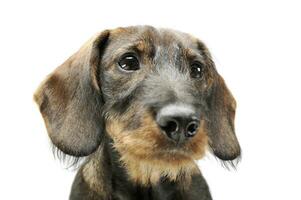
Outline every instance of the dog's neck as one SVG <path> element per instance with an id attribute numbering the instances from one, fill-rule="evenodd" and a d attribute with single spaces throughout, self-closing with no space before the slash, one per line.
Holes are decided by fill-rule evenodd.
<path id="1" fill-rule="evenodd" d="M 112 142 L 110 138 L 105 138 L 106 142 L 92 155 L 88 159 L 82 168 L 82 172 L 84 180 L 93 191 L 99 194 L 102 198 L 107 199 L 113 193 L 117 195 L 125 192 L 129 194 L 134 193 L 138 196 L 142 191 L 146 191 L 151 188 L 141 186 L 133 183 L 130 179 L 128 175 L 124 166 L 119 162 L 120 157 L 119 153 L 112 147 Z"/>
<path id="2" fill-rule="evenodd" d="M 88 160 L 82 169 L 83 177 L 84 179 L 91 189 L 105 199 L 111 194 L 113 193 L 117 195 L 119 194 L 124 196 L 125 194 L 130 196 L 129 199 L 144 199 L 145 195 L 149 196 L 150 193 L 153 193 L 153 190 L 157 190 L 162 187 L 168 190 L 172 193 L 172 192 L 177 191 L 184 189 L 183 184 L 180 184 L 176 181 L 170 181 L 162 176 L 159 182 L 154 185 L 150 184 L 148 185 L 144 185 L 134 182 L 128 174 L 127 170 L 124 165 L 120 161 L 120 156 L 118 152 L 113 148 L 111 139 L 106 138 L 107 142 L 104 142 L 102 147 L 97 150 Z"/>

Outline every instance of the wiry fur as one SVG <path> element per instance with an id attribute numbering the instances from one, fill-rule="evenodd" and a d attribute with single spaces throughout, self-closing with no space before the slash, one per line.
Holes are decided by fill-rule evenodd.
<path id="1" fill-rule="evenodd" d="M 70 199 L 75 200 L 83 199 L 92 200 L 147 200 L 210 200 L 211 196 L 207 185 L 195 161 L 202 158 L 208 148 L 221 160 L 223 165 L 227 168 L 235 166 L 240 154 L 240 147 L 234 131 L 234 122 L 236 103 L 222 78 L 217 72 L 209 52 L 205 45 L 191 35 L 167 29 L 158 29 L 148 26 L 136 26 L 104 31 L 96 35 L 86 43 L 83 47 L 49 75 L 36 92 L 34 97 L 40 109 L 50 138 L 54 146 L 53 151 L 55 156 L 71 165 L 80 166 L 72 187 Z M 169 105 L 171 109 L 179 105 L 184 105 L 186 115 L 195 114 L 198 120 L 198 128 L 194 137 L 186 138 L 184 143 L 177 143 L 169 138 L 159 127 L 157 119 L 159 110 Z M 140 69 L 133 72 L 125 72 L 118 67 L 118 60 L 127 53 L 135 54 L 139 61 Z M 203 66 L 203 78 L 195 79 L 191 77 L 191 64 L 196 61 Z"/>
<path id="2" fill-rule="evenodd" d="M 180 180 L 190 182 L 191 175 L 199 172 L 194 160 L 200 159 L 204 154 L 207 144 L 207 136 L 201 127 L 195 139 L 184 145 L 182 152 L 178 152 L 173 146 L 169 144 L 161 133 L 158 126 L 149 115 L 145 115 L 142 122 L 144 125 L 140 129 L 128 131 L 125 130 L 126 124 L 122 123 L 125 119 L 119 119 L 107 120 L 107 130 L 114 142 L 114 146 L 121 156 L 121 160 L 133 181 L 144 185 L 153 184 L 157 184 L 161 177 L 166 177 L 172 181 Z M 156 151 L 156 147 L 160 146 L 160 150 Z"/>

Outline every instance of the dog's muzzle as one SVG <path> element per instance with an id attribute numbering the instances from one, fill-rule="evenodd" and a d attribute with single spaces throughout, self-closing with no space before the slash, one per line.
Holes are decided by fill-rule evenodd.
<path id="1" fill-rule="evenodd" d="M 200 118 L 196 112 L 194 107 L 184 104 L 172 104 L 165 106 L 160 109 L 159 110 L 156 116 L 156 120 L 163 133 L 166 134 L 167 137 L 172 140 L 178 144 L 180 144 L 184 142 L 189 138 L 195 136 L 200 123 Z"/>

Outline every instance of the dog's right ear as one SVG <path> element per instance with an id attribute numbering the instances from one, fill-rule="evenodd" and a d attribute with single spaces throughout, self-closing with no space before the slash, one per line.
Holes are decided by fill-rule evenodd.
<path id="1" fill-rule="evenodd" d="M 67 154 L 75 156 L 85 156 L 90 154 L 95 151 L 100 144 L 103 132 L 103 122 L 101 116 L 102 107 L 103 103 L 100 84 L 98 79 L 99 75 L 100 60 L 103 52 L 108 43 L 110 32 L 104 31 L 86 43 L 83 47 L 60 66 L 52 73 L 48 76 L 35 93 L 34 98 L 38 105 L 41 113 L 44 119 L 47 130 L 52 142 L 56 146 L 62 151 Z"/>

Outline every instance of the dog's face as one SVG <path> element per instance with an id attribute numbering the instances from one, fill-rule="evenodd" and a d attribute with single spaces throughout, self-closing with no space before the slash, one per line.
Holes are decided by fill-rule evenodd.
<path id="1" fill-rule="evenodd" d="M 234 131 L 234 119 L 236 103 L 216 69 L 209 53 L 204 44 L 197 39 L 187 34 L 165 29 L 157 29 L 150 27 L 141 26 L 135 27 L 121 28 L 103 32 L 84 45 L 81 49 L 54 72 L 42 85 L 35 96 L 45 120 L 50 137 L 55 145 L 65 153 L 77 156 L 89 155 L 98 147 L 104 134 L 112 139 L 114 147 L 119 153 L 132 178 L 143 183 L 156 182 L 160 177 L 165 176 L 175 179 L 180 175 L 184 175 L 195 170 L 193 160 L 199 159 L 203 156 L 208 143 L 216 156 L 223 160 L 232 160 L 239 156 L 240 150 Z"/>

